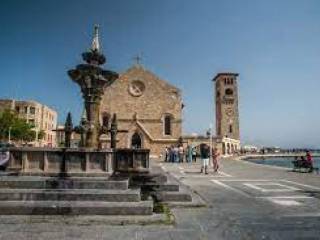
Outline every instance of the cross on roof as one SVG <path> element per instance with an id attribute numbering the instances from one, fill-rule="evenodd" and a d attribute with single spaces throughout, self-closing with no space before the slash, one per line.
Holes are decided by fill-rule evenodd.
<path id="1" fill-rule="evenodd" d="M 137 65 L 141 65 L 142 58 L 141 54 L 138 54 L 133 58 L 135 62 Z"/>

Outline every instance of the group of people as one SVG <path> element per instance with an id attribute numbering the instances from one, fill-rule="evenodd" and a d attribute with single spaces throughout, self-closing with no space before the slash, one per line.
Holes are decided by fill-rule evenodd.
<path id="1" fill-rule="evenodd" d="M 201 171 L 199 172 L 203 173 L 208 174 L 209 163 L 210 157 L 212 157 L 212 161 L 213 167 L 214 172 L 218 172 L 219 167 L 219 163 L 218 161 L 220 154 L 217 148 L 212 149 L 212 151 L 210 151 L 210 147 L 208 145 L 204 144 L 202 145 L 200 145 L 200 154 L 202 163 L 201 166 Z"/>
<path id="2" fill-rule="evenodd" d="M 165 162 L 177 163 L 181 163 L 185 161 L 189 163 L 196 162 L 197 158 L 197 151 L 196 147 L 189 145 L 184 149 L 183 145 L 179 145 L 175 146 L 165 147 Z M 199 149 L 200 151 L 201 164 L 201 168 L 200 172 L 203 173 L 208 174 L 208 171 L 210 158 L 212 158 L 212 163 L 214 172 L 217 172 L 219 168 L 219 163 L 218 161 L 220 154 L 217 148 L 211 149 L 211 151 L 210 152 L 210 147 L 206 144 L 201 144 Z"/>
<path id="3" fill-rule="evenodd" d="M 306 155 L 305 157 L 303 156 L 299 157 L 295 157 L 295 160 L 291 163 L 293 163 L 295 167 L 304 168 L 308 168 L 310 173 L 311 172 L 313 171 L 313 161 L 312 156 L 310 152 L 311 151 L 306 151 Z"/>
<path id="4" fill-rule="evenodd" d="M 173 146 L 167 147 L 165 149 L 165 162 L 177 163 L 181 163 L 185 161 L 189 163 L 194 162 L 196 162 L 197 154 L 196 148 L 190 145 L 189 144 L 185 150 L 183 146 L 184 145 L 175 145 L 177 146 L 171 145 Z"/>

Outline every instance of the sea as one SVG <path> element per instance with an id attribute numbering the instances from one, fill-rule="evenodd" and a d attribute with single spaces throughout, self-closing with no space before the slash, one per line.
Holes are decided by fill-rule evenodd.
<path id="1" fill-rule="evenodd" d="M 246 161 L 258 164 L 271 165 L 276 166 L 289 168 L 293 168 L 293 164 L 292 161 L 296 159 L 293 157 L 267 157 L 265 158 L 249 159 L 245 159 L 245 161 Z M 313 157 L 313 161 L 314 167 L 316 167 L 320 168 L 320 157 Z"/>

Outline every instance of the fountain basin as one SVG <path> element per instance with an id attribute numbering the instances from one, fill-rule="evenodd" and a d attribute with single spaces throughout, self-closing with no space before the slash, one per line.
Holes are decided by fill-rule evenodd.
<path id="1" fill-rule="evenodd" d="M 67 148 L 46 148 L 24 147 L 13 147 L 9 149 L 9 158 L 7 172 L 15 173 L 21 175 L 35 175 L 54 176 L 63 173 L 72 176 L 100 176 L 110 175 L 115 172 L 130 173 L 149 172 L 149 149 L 117 149 L 113 151 L 112 149 L 95 150 L 88 148 L 81 148 L 77 149 Z"/>
<path id="2" fill-rule="evenodd" d="M 15 147 L 9 149 L 10 157 L 7 172 L 14 172 L 26 175 L 53 175 L 62 173 L 80 175 L 99 175 L 111 174 L 113 171 L 113 151 L 109 149 L 103 150 L 80 149 L 52 148 L 41 148 L 27 147 L 19 148 Z"/>

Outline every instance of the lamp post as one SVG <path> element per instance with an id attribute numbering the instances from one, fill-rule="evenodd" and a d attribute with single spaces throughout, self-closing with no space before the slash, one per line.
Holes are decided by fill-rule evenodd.
<path id="1" fill-rule="evenodd" d="M 11 131 L 12 127 L 10 125 L 8 133 L 8 143 L 11 143 Z"/>
<path id="2" fill-rule="evenodd" d="M 38 129 L 35 129 L 36 136 L 35 139 L 35 143 L 36 147 L 39 147 L 38 136 Z"/>
<path id="3" fill-rule="evenodd" d="M 213 128 L 211 122 L 209 127 L 209 131 L 210 135 L 209 133 L 210 141 L 210 164 L 209 162 L 211 168 L 213 165 L 213 155 L 212 157 L 213 151 L 212 152 L 213 146 L 213 141 L 212 136 L 213 136 L 212 132 Z"/>

